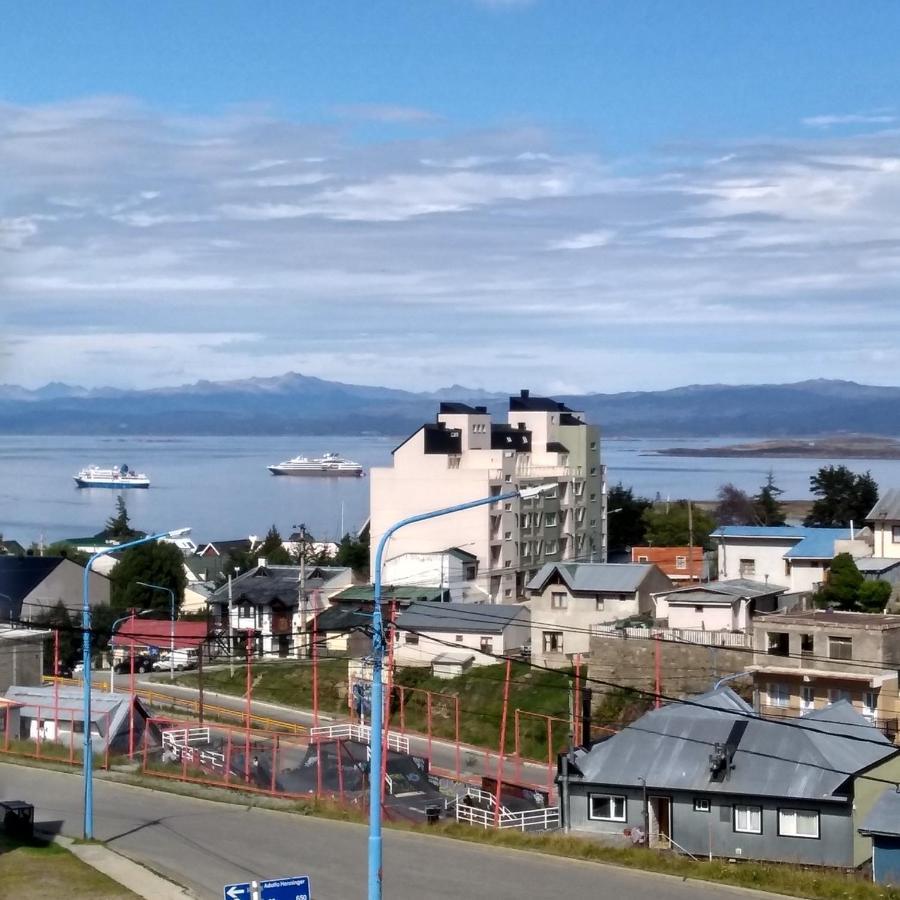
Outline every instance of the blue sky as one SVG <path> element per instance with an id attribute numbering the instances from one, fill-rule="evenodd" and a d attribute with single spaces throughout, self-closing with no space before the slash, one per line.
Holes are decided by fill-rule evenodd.
<path id="1" fill-rule="evenodd" d="M 599 0 L 383 0 L 372 2 L 93 2 L 9 4 L 0 33 L 0 213 L 0 380 L 33 386 L 54 378 L 83 383 L 166 384 L 297 370 L 324 377 L 416 388 L 457 382 L 493 388 L 528 383 L 541 390 L 622 390 L 711 381 L 776 381 L 828 376 L 900 384 L 890 360 L 899 329 L 900 147 L 897 52 L 900 6 L 892 2 L 603 2 Z"/>

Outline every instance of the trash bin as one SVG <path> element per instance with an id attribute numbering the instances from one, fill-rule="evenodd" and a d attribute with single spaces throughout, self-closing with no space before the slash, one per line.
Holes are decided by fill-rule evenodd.
<path id="1" fill-rule="evenodd" d="M 6 834 L 19 840 L 28 841 L 32 840 L 34 831 L 34 806 L 21 801 L 2 801 L 0 805 L 0 809 L 3 813 L 3 824 Z"/>
<path id="2" fill-rule="evenodd" d="M 440 819 L 441 807 L 437 805 L 430 805 L 425 808 L 426 821 L 428 825 L 436 825 Z"/>

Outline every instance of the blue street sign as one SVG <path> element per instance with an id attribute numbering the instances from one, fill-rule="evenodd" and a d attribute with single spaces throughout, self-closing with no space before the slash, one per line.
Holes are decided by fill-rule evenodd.
<path id="1" fill-rule="evenodd" d="M 252 900 L 251 883 L 234 883 L 236 884 L 226 885 L 223 889 L 224 900 Z"/>
<path id="2" fill-rule="evenodd" d="M 259 881 L 259 891 L 257 900 L 311 900 L 309 876 L 290 876 L 277 879 Z"/>

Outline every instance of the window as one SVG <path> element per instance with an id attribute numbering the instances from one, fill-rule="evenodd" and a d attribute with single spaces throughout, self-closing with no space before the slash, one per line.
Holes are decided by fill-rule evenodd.
<path id="1" fill-rule="evenodd" d="M 511 531 L 508 531 L 504 532 L 504 539 L 507 540 L 511 540 L 512 536 L 512 532 Z"/>
<path id="2" fill-rule="evenodd" d="M 900 526 L 892 526 L 892 539 L 893 543 L 900 543 Z"/>
<path id="3" fill-rule="evenodd" d="M 812 654 L 814 649 L 814 639 L 812 634 L 801 634 L 800 645 L 801 653 Z"/>
<path id="4" fill-rule="evenodd" d="M 733 828 L 734 832 L 762 834 L 762 825 L 761 808 L 757 806 L 739 805 L 733 806 Z"/>
<path id="5" fill-rule="evenodd" d="M 831 704 L 844 700 L 852 702 L 851 694 L 849 690 L 836 688 L 830 688 L 828 691 L 828 702 Z"/>
<path id="6" fill-rule="evenodd" d="M 538 556 L 542 555 L 543 551 L 543 543 L 542 539 L 535 542 L 535 555 Z"/>
<path id="7" fill-rule="evenodd" d="M 470 581 L 475 579 L 477 571 L 477 563 L 466 563 L 463 568 L 463 576 L 464 580 Z"/>
<path id="8" fill-rule="evenodd" d="M 790 689 L 788 685 L 781 683 L 769 683 L 766 690 L 768 706 L 781 707 L 781 708 L 788 707 L 790 702 Z"/>
<path id="9" fill-rule="evenodd" d="M 543 649 L 544 653 L 563 653 L 563 633 L 559 631 L 545 631 L 542 633 L 543 641 Z"/>
<path id="10" fill-rule="evenodd" d="M 504 563 L 504 568 L 511 568 L 512 564 L 512 560 L 506 560 Z"/>
<path id="11" fill-rule="evenodd" d="M 534 525 L 536 529 L 540 529 L 542 525 L 543 518 L 543 514 L 537 511 L 534 515 Z"/>
<path id="12" fill-rule="evenodd" d="M 504 510 L 509 511 L 511 510 L 511 503 L 507 502 L 508 503 L 504 503 Z"/>
<path id="13" fill-rule="evenodd" d="M 676 569 L 683 570 L 687 568 L 687 556 L 676 556 L 675 561 L 675 565 Z"/>
<path id="14" fill-rule="evenodd" d="M 557 523 L 557 516 L 555 512 L 546 512 L 544 520 L 545 527 L 554 527 Z"/>
<path id="15" fill-rule="evenodd" d="M 739 559 L 739 578 L 753 578 L 756 574 L 755 559 Z"/>
<path id="16" fill-rule="evenodd" d="M 595 493 L 591 493 L 589 498 L 591 502 L 595 502 L 596 500 L 596 495 Z"/>
<path id="17" fill-rule="evenodd" d="M 830 659 L 845 660 L 850 660 L 852 657 L 852 638 L 848 637 L 834 636 L 828 636 L 828 656 Z"/>
<path id="18" fill-rule="evenodd" d="M 778 835 L 785 836 L 816 839 L 820 837 L 819 818 L 819 813 L 811 810 L 789 809 L 781 809 L 778 813 Z"/>
<path id="19" fill-rule="evenodd" d="M 247 602 L 244 603 L 239 606 L 239 616 L 242 618 L 253 618 L 253 608 L 251 604 Z"/>
<path id="20" fill-rule="evenodd" d="M 704 798 L 696 797 L 693 801 L 693 810 L 699 812 L 710 812 L 710 798 Z"/>
<path id="21" fill-rule="evenodd" d="M 771 655 L 780 656 L 789 656 L 789 634 L 784 632 L 767 632 L 767 653 Z"/>
<path id="22" fill-rule="evenodd" d="M 626 821 L 626 798 L 623 796 L 603 794 L 592 794 L 588 796 L 589 810 L 589 819 L 596 820 L 622 822 Z"/>
<path id="23" fill-rule="evenodd" d="M 694 608 L 694 612 L 698 614 L 703 614 L 705 608 L 701 605 L 695 605 Z"/>
<path id="24" fill-rule="evenodd" d="M 546 554 L 555 554 L 557 551 L 557 540 L 548 540 L 546 543 Z"/>
<path id="25" fill-rule="evenodd" d="M 480 652 L 490 654 L 493 652 L 493 638 L 489 637 L 480 637 Z"/>
<path id="26" fill-rule="evenodd" d="M 522 528 L 526 529 L 531 527 L 532 515 L 530 512 L 527 512 L 522 515 Z"/>
<path id="27" fill-rule="evenodd" d="M 458 643 L 462 643 L 463 641 L 463 635 L 459 634 L 458 633 L 455 637 L 455 642 Z"/>
<path id="28" fill-rule="evenodd" d="M 511 597 L 512 595 L 512 590 L 508 588 L 504 590 L 504 597 Z"/>
<path id="29" fill-rule="evenodd" d="M 596 611 L 603 611 L 605 607 L 605 599 L 601 596 L 596 596 Z"/>
<path id="30" fill-rule="evenodd" d="M 505 474 L 504 479 L 505 483 L 511 483 L 511 478 L 512 478 L 511 474 Z"/>
<path id="31" fill-rule="evenodd" d="M 811 710 L 815 708 L 815 688 L 811 685 L 803 685 L 801 688 L 801 710 L 806 711 Z"/>
<path id="32" fill-rule="evenodd" d="M 405 633 L 405 644 L 413 646 L 417 646 L 419 643 L 419 635 L 409 632 Z"/>
<path id="33" fill-rule="evenodd" d="M 553 592 L 551 595 L 551 609 L 567 609 L 567 595 L 563 592 Z"/>
<path id="34" fill-rule="evenodd" d="M 596 525 L 596 519 L 592 519 L 594 518 L 590 519 L 590 527 L 595 527 Z"/>
<path id="35" fill-rule="evenodd" d="M 547 490 L 542 496 L 546 499 L 553 499 L 557 497 L 557 489 L 554 485 L 554 487 Z"/>
<path id="36" fill-rule="evenodd" d="M 524 557 L 527 557 L 531 555 L 531 541 L 525 541 L 522 545 L 522 551 L 521 555 Z"/>
<path id="37" fill-rule="evenodd" d="M 596 441 L 592 441 L 591 443 L 590 441 L 590 450 L 594 452 L 597 448 L 597 443 Z"/>
<path id="38" fill-rule="evenodd" d="M 863 692 L 863 715 L 867 718 L 874 721 L 877 714 L 877 697 L 876 692 L 871 690 Z"/>

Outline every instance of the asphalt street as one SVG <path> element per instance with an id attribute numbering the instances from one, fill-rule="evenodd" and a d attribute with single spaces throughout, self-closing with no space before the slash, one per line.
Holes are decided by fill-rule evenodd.
<path id="1" fill-rule="evenodd" d="M 364 826 L 189 798 L 98 780 L 95 784 L 95 836 L 120 852 L 189 887 L 201 898 L 221 898 L 224 884 L 254 879 L 309 874 L 315 900 L 352 900 L 365 897 L 367 832 Z M 611 896 L 631 900 L 708 900 L 725 897 L 762 895 L 729 888 L 523 852 L 500 850 L 436 837 L 386 830 L 384 896 L 389 900 L 462 900 L 490 897 L 494 900 L 542 900 L 546 898 L 594 898 Z M 35 803 L 37 823 L 57 822 L 66 836 L 81 837 L 83 783 L 79 775 L 0 764 L 0 797 Z"/>

